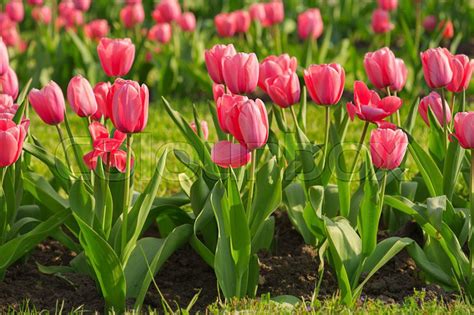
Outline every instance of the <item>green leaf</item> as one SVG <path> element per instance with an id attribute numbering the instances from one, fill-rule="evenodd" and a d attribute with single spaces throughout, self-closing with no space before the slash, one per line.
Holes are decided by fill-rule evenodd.
<path id="1" fill-rule="evenodd" d="M 71 208 L 74 214 L 79 217 L 90 226 L 94 226 L 98 224 L 98 219 L 95 212 L 95 201 L 92 193 L 88 191 L 82 180 L 78 180 L 72 185 L 69 197 L 70 203 Z M 103 231 L 100 232 L 103 233 Z"/>
<path id="2" fill-rule="evenodd" d="M 285 203 L 287 207 L 287 212 L 290 220 L 295 227 L 302 236 L 306 244 L 316 244 L 316 239 L 312 232 L 306 224 L 304 217 L 304 211 L 307 205 L 306 200 L 304 189 L 301 184 L 297 183 L 293 183 L 284 188 L 284 197 Z"/>
<path id="3" fill-rule="evenodd" d="M 461 171 L 462 162 L 465 155 L 465 151 L 459 144 L 456 138 L 453 137 L 450 142 L 448 148 L 444 161 L 443 176 L 443 191 L 449 200 L 451 200 Z"/>
<path id="4" fill-rule="evenodd" d="M 265 220 L 260 226 L 260 227 L 252 238 L 251 251 L 252 254 L 257 254 L 261 250 L 269 250 L 270 247 L 273 240 L 275 225 L 275 218 L 272 216 Z"/>

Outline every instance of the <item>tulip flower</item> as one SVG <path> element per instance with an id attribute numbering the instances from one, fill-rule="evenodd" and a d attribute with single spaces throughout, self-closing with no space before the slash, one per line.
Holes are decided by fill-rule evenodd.
<path id="1" fill-rule="evenodd" d="M 99 120 L 103 117 L 105 119 L 109 118 L 108 109 L 112 106 L 108 104 L 109 100 L 109 93 L 111 89 L 112 86 L 111 86 L 110 82 L 100 82 L 94 87 L 93 91 L 98 107 L 96 113 L 92 116 L 94 120 Z"/>
<path id="2" fill-rule="evenodd" d="M 265 20 L 266 16 L 265 8 L 265 4 L 263 3 L 253 3 L 249 8 L 249 13 L 253 21 L 257 21 L 261 23 Z"/>
<path id="3" fill-rule="evenodd" d="M 207 68 L 209 75 L 214 82 L 218 84 L 224 83 L 223 68 L 222 64 L 225 57 L 235 55 L 236 51 L 233 45 L 229 44 L 230 45 L 217 45 L 213 46 L 210 50 L 206 50 L 205 55 L 205 60 Z"/>
<path id="4" fill-rule="evenodd" d="M 364 58 L 364 67 L 370 81 L 376 88 L 382 90 L 390 87 L 393 85 L 399 87 L 402 81 L 403 83 L 402 87 L 406 81 L 406 76 L 407 72 L 405 64 L 401 60 L 397 61 L 394 54 L 387 46 L 374 52 L 367 53 Z"/>
<path id="5" fill-rule="evenodd" d="M 243 102 L 247 101 L 249 99 L 245 96 L 236 95 L 228 94 L 223 94 L 217 101 L 217 106 L 216 106 L 219 124 L 222 131 L 226 133 L 230 133 L 230 126 L 233 122 L 232 121 L 231 113 L 234 107 Z"/>
<path id="6" fill-rule="evenodd" d="M 323 31 L 323 21 L 319 9 L 309 9 L 298 16 L 298 34 L 301 39 L 310 39 L 314 40 L 318 39 L 321 35 Z"/>
<path id="7" fill-rule="evenodd" d="M 67 98 L 73 110 L 78 116 L 83 117 L 88 117 L 93 115 L 97 112 L 98 106 L 94 94 L 93 90 L 88 80 L 81 76 L 82 75 L 77 75 L 71 79 L 68 85 L 67 92 Z"/>
<path id="8" fill-rule="evenodd" d="M 354 85 L 354 103 L 351 102 L 347 103 L 347 111 L 352 121 L 356 115 L 362 120 L 369 122 L 376 123 L 383 120 L 399 110 L 402 104 L 402 100 L 399 98 L 394 96 L 390 96 L 380 99 L 379 95 L 374 91 L 368 89 L 364 82 L 356 81 Z"/>
<path id="9" fill-rule="evenodd" d="M 191 12 L 186 12 L 182 14 L 178 20 L 178 23 L 180 27 L 183 31 L 189 32 L 193 32 L 195 30 L 196 26 L 196 20 L 195 15 Z"/>
<path id="10" fill-rule="evenodd" d="M 124 76 L 129 72 L 133 64 L 135 56 L 135 47 L 129 38 L 123 39 L 118 39 L 102 38 L 97 48 L 98 53 L 101 64 L 104 71 L 108 76 Z"/>
<path id="11" fill-rule="evenodd" d="M 450 92 L 458 93 L 466 90 L 469 86 L 472 76 L 474 69 L 474 60 L 470 60 L 466 55 L 458 54 L 460 55 L 455 55 L 452 59 L 452 66 L 453 76 L 452 80 L 446 87 Z"/>
<path id="12" fill-rule="evenodd" d="M 445 48 L 433 48 L 419 54 L 421 55 L 422 66 L 425 80 L 428 86 L 433 89 L 445 87 L 451 82 L 453 78 L 452 61 L 453 57 L 451 53 Z"/>
<path id="13" fill-rule="evenodd" d="M 125 28 L 130 29 L 134 28 L 135 26 L 140 24 L 143 23 L 143 22 L 145 18 L 145 14 L 144 9 L 142 4 L 137 4 L 133 5 L 128 5 L 122 8 L 120 12 L 120 18 Z"/>
<path id="14" fill-rule="evenodd" d="M 18 23 L 24 20 L 24 11 L 23 2 L 20 0 L 12 0 L 6 4 L 5 9 L 6 12 L 9 18 L 13 21 Z"/>
<path id="15" fill-rule="evenodd" d="M 36 89 L 32 89 L 29 94 L 28 98 L 30 103 L 35 111 L 38 115 L 46 124 L 53 125 L 57 125 L 64 121 L 65 109 L 65 105 L 64 96 L 60 88 L 53 80 L 44 87 L 40 90 Z"/>
<path id="16" fill-rule="evenodd" d="M 215 102 L 217 102 L 219 98 L 223 96 L 224 95 L 226 91 L 225 92 L 225 87 L 223 84 L 219 84 L 213 83 L 213 98 Z"/>
<path id="17" fill-rule="evenodd" d="M 427 16 L 423 21 L 423 28 L 428 32 L 432 32 L 436 29 L 437 23 L 437 19 L 435 16 L 431 15 L 429 16 Z"/>
<path id="18" fill-rule="evenodd" d="M 229 13 L 221 13 L 217 15 L 216 15 L 214 19 L 214 22 L 216 29 L 217 32 L 220 37 L 233 37 L 236 32 L 236 24 L 235 17 L 233 14 Z"/>
<path id="19" fill-rule="evenodd" d="M 0 75 L 3 75 L 8 70 L 9 66 L 9 57 L 7 48 L 1 37 L 0 38 Z"/>
<path id="20" fill-rule="evenodd" d="M 107 20 L 103 19 L 98 19 L 90 22 L 84 26 L 84 32 L 87 37 L 94 40 L 99 40 L 102 38 L 107 36 L 110 30 L 109 27 Z"/>
<path id="21" fill-rule="evenodd" d="M 374 166 L 380 169 L 388 170 L 392 170 L 400 166 L 406 152 L 408 144 L 408 139 L 406 134 L 400 129 L 395 130 L 391 129 L 377 129 L 372 131 L 370 139 L 370 152 Z"/>
<path id="22" fill-rule="evenodd" d="M 0 94 L 0 119 L 8 119 L 12 120 L 14 117 L 19 107 L 16 103 L 15 105 L 11 96 L 6 94 Z"/>
<path id="23" fill-rule="evenodd" d="M 125 81 L 115 92 L 113 96 L 112 110 L 109 114 L 114 126 L 120 131 L 127 134 L 138 133 L 145 129 L 148 119 L 149 93 L 147 86 L 144 83 L 141 87 L 137 82 L 131 81 Z"/>
<path id="24" fill-rule="evenodd" d="M 451 111 L 448 105 L 437 92 L 431 92 L 429 95 L 421 99 L 418 109 L 420 115 L 426 124 L 430 126 L 428 115 L 428 110 L 430 109 L 441 126 L 445 126 L 445 120 L 449 124 L 451 121 Z"/>
<path id="25" fill-rule="evenodd" d="M 453 21 L 447 20 L 442 20 L 439 25 L 439 29 L 442 30 L 442 37 L 445 39 L 449 39 L 453 38 L 454 34 L 454 26 L 452 22 Z"/>
<path id="26" fill-rule="evenodd" d="M 232 143 L 228 141 L 219 141 L 213 148 L 211 154 L 211 158 L 214 163 L 221 167 L 226 168 L 237 168 L 245 165 L 249 163 L 251 158 L 251 154 L 249 150 L 244 146 L 238 143 Z"/>
<path id="27" fill-rule="evenodd" d="M 395 10 L 398 6 L 398 0 L 378 0 L 378 5 L 380 9 L 387 11 L 391 11 Z"/>
<path id="28" fill-rule="evenodd" d="M 203 120 L 203 121 L 200 122 L 200 127 L 204 140 L 208 140 L 209 132 L 208 126 L 207 122 Z M 190 125 L 190 126 L 197 135 L 198 133 L 197 127 L 195 122 L 191 122 Z"/>
<path id="29" fill-rule="evenodd" d="M 273 2 L 265 3 L 264 5 L 265 13 L 265 17 L 263 21 L 262 20 L 262 25 L 263 27 L 267 27 L 275 25 L 280 23 L 283 22 L 284 18 L 284 6 L 282 2 L 278 1 L 271 1 Z"/>
<path id="30" fill-rule="evenodd" d="M 455 115 L 454 120 L 454 132 L 453 136 L 457 139 L 460 145 L 465 149 L 474 149 L 474 128 L 473 130 L 474 122 L 474 112 L 460 112 Z"/>
<path id="31" fill-rule="evenodd" d="M 34 7 L 32 10 L 31 15 L 33 19 L 34 20 L 38 23 L 44 24 L 46 25 L 50 23 L 52 18 L 52 15 L 50 7 L 46 6 L 43 6 L 39 7 Z"/>
<path id="32" fill-rule="evenodd" d="M 253 92 L 256 88 L 258 82 L 259 72 L 259 65 L 257 57 L 254 53 L 246 54 L 248 53 L 238 53 L 232 56 L 227 56 L 223 58 L 222 65 L 222 70 L 225 83 L 230 92 L 237 94 L 244 94 Z"/>
<path id="33" fill-rule="evenodd" d="M 6 167 L 11 165 L 15 163 L 19 158 L 23 148 L 23 144 L 26 137 L 29 125 L 29 120 L 24 121 L 19 125 L 15 124 L 12 120 L 4 119 L 0 119 L 0 146 L 3 148 L 0 151 L 0 168 Z"/>
<path id="34" fill-rule="evenodd" d="M 73 0 L 74 5 L 76 9 L 84 12 L 88 11 L 90 7 L 92 0 Z"/>
<path id="35" fill-rule="evenodd" d="M 156 41 L 160 43 L 165 44 L 169 42 L 171 40 L 172 32 L 170 24 L 166 23 L 160 23 L 155 25 L 150 29 L 150 30 L 148 35 L 149 39 Z"/>
<path id="36" fill-rule="evenodd" d="M 389 13 L 386 11 L 381 9 L 377 9 L 373 12 L 372 19 L 372 24 L 371 22 L 373 32 L 376 33 L 386 33 L 390 31 L 394 28 L 394 25 L 391 23 Z"/>
<path id="37" fill-rule="evenodd" d="M 343 93 L 345 81 L 345 72 L 341 65 L 337 64 L 324 64 L 322 65 L 312 65 L 304 71 L 304 78 L 306 86 L 311 97 L 314 102 L 319 105 L 326 105 L 324 106 L 334 105 L 338 103 Z"/>
<path id="38" fill-rule="evenodd" d="M 18 95 L 19 91 L 18 80 L 17 76 L 15 72 L 12 68 L 8 67 L 6 72 L 2 75 L 0 75 L 0 93 L 6 94 L 10 96 L 14 99 L 16 99 Z"/>
<path id="39" fill-rule="evenodd" d="M 286 108 L 299 102 L 300 98 L 300 83 L 297 74 L 294 72 L 288 72 L 288 73 L 272 78 L 266 80 L 267 90 L 268 94 L 274 103 L 283 108 Z"/>
<path id="40" fill-rule="evenodd" d="M 241 10 L 237 10 L 232 13 L 234 22 L 235 24 L 235 33 L 247 33 L 250 27 L 251 22 L 251 18 L 249 13 L 247 11 Z"/>
<path id="41" fill-rule="evenodd" d="M 406 66 L 403 60 L 399 58 L 395 58 L 395 73 L 392 84 L 391 83 L 390 88 L 392 91 L 396 91 L 398 92 L 402 90 L 406 83 L 408 73 L 407 70 Z"/>
<path id="42" fill-rule="evenodd" d="M 168 23 L 178 19 L 180 17 L 181 13 L 181 8 L 179 2 L 176 0 L 161 0 L 159 4 L 156 6 L 155 10 L 158 11 L 161 18 L 161 22 L 165 22 Z"/>
<path id="43" fill-rule="evenodd" d="M 273 78 L 277 76 L 281 75 L 289 71 L 292 72 L 296 72 L 297 64 L 297 60 L 295 57 L 291 57 L 287 54 L 284 54 L 280 56 L 270 56 L 266 58 L 260 63 L 259 70 L 259 75 L 258 86 L 265 92 L 267 92 L 266 87 L 266 83 L 267 79 Z"/>

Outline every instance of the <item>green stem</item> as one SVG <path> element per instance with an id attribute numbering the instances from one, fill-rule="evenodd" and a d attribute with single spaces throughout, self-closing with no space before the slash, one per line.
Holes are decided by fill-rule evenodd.
<path id="1" fill-rule="evenodd" d="M 127 134 L 126 144 L 127 148 L 127 155 L 126 170 L 124 188 L 124 203 L 123 212 L 122 235 L 122 256 L 127 243 L 128 214 L 131 200 L 130 195 L 130 184 L 131 168 L 132 150 L 131 146 L 133 141 L 132 134 Z"/>
<path id="2" fill-rule="evenodd" d="M 447 149 L 448 145 L 448 133 L 447 116 L 446 103 L 445 93 L 445 89 L 443 88 L 441 88 L 442 99 L 443 109 L 443 128 L 444 134 L 443 141 L 445 149 Z"/>
<path id="3" fill-rule="evenodd" d="M 329 141 L 330 121 L 330 106 L 326 106 L 326 113 L 325 132 L 324 149 L 324 153 L 323 157 L 322 168 L 320 169 L 324 170 L 326 164 L 326 160 L 328 151 Z"/>
<path id="4" fill-rule="evenodd" d="M 249 192 L 247 202 L 247 213 L 250 213 L 250 210 L 252 205 L 254 190 L 255 185 L 254 181 L 256 165 L 256 151 L 253 151 L 252 154 L 248 183 L 249 187 Z"/>
<path id="5" fill-rule="evenodd" d="M 293 106 L 290 106 L 290 110 L 293 118 L 294 119 L 295 127 L 298 127 L 299 123 L 298 125 L 298 119 L 295 111 Z"/>
<path id="6" fill-rule="evenodd" d="M 280 30 L 278 25 L 275 25 L 273 29 L 274 29 L 274 37 L 276 53 L 279 54 L 281 54 L 282 50 L 281 43 L 281 37 Z"/>
<path id="7" fill-rule="evenodd" d="M 110 177 L 110 158 L 111 154 L 109 153 L 107 153 L 106 167 L 105 172 L 105 177 L 103 191 L 103 196 L 104 200 L 107 200 L 107 189 L 109 185 Z M 106 219 L 107 217 L 105 211 L 109 211 L 112 209 L 106 209 L 106 207 L 104 207 L 104 211 L 102 215 L 102 226 L 104 231 L 106 231 L 109 229 L 107 228 L 106 227 Z"/>
<path id="8" fill-rule="evenodd" d="M 380 196 L 380 209 L 379 214 L 383 213 L 382 212 L 383 207 L 384 203 L 385 191 L 387 180 L 387 172 L 385 169 L 383 172 L 382 187 L 381 185 Z M 378 222 L 375 222 L 375 224 L 378 224 Z"/>
<path id="9" fill-rule="evenodd" d="M 56 127 L 60 140 L 65 156 L 66 162 L 68 165 L 70 171 L 72 172 L 72 167 L 67 150 L 65 143 L 65 139 L 61 128 L 59 124 L 55 126 Z"/>
<path id="10" fill-rule="evenodd" d="M 352 165 L 350 174 L 349 175 L 349 181 L 352 181 L 352 177 L 359 158 L 362 147 L 365 140 L 366 135 L 368 130 L 369 124 L 369 122 L 365 122 L 365 123 L 361 136 L 356 152 L 356 154 Z"/>
<path id="11" fill-rule="evenodd" d="M 471 150 L 471 173 L 470 194 L 470 217 L 471 227 L 469 233 L 469 240 L 470 260 L 471 268 L 473 267 L 474 261 L 474 241 L 473 236 L 474 228 L 474 150 Z"/>
<path id="12" fill-rule="evenodd" d="M 0 188 L 4 189 L 3 188 L 3 183 L 6 172 L 6 168 L 5 167 L 1 167 L 3 168 L 0 168 Z"/>

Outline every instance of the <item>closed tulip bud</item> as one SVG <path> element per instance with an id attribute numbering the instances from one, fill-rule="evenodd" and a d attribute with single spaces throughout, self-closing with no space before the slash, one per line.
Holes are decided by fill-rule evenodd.
<path id="1" fill-rule="evenodd" d="M 83 117 L 88 117 L 93 115 L 97 112 L 98 106 L 94 94 L 93 90 L 88 80 L 81 76 L 77 75 L 71 79 L 68 85 L 67 92 L 67 97 L 70 104 L 73 110 L 78 116 Z"/>
<path id="2" fill-rule="evenodd" d="M 135 47 L 129 38 L 123 39 L 118 39 L 102 38 L 97 48 L 98 53 L 101 64 L 104 71 L 108 76 L 124 76 L 129 72 L 133 64 L 135 56 Z"/>
<path id="3" fill-rule="evenodd" d="M 452 81 L 446 86 L 448 90 L 452 92 L 457 93 L 464 91 L 468 88 L 471 80 L 474 69 L 474 60 L 470 60 L 468 56 L 460 54 L 456 55 L 452 58 L 452 63 L 453 77 Z"/>
<path id="4" fill-rule="evenodd" d="M 2 75 L 7 72 L 7 71 L 9 68 L 9 57 L 7 48 L 1 37 L 0 38 L 0 75 Z"/>
<path id="5" fill-rule="evenodd" d="M 429 16 L 427 16 L 423 21 L 423 28 L 428 32 L 432 32 L 436 29 L 437 23 L 437 19 L 435 16 L 431 15 Z"/>
<path id="6" fill-rule="evenodd" d="M 402 100 L 396 96 L 391 96 L 380 99 L 379 95 L 374 91 L 368 89 L 364 82 L 356 81 L 354 85 L 354 103 L 347 103 L 347 110 L 352 121 L 356 115 L 362 120 L 373 123 L 377 123 L 383 120 L 399 110 L 402 105 Z"/>
<path id="7" fill-rule="evenodd" d="M 387 11 L 391 11 L 397 9 L 398 5 L 398 0 L 378 0 L 378 4 L 379 8 L 384 10 Z"/>
<path id="8" fill-rule="evenodd" d="M 4 94 L 0 94 L 0 119 L 8 119 L 12 120 L 14 117 L 19 107 L 17 104 L 14 104 L 12 97 L 8 95 Z"/>
<path id="9" fill-rule="evenodd" d="M 91 4 L 91 0 L 73 0 L 74 5 L 76 9 L 81 11 L 85 12 L 89 10 Z"/>
<path id="10" fill-rule="evenodd" d="M 233 37 L 236 32 L 236 26 L 235 17 L 233 14 L 229 13 L 221 13 L 217 15 L 216 15 L 214 19 L 214 22 L 216 29 L 217 32 L 220 37 Z"/>
<path id="11" fill-rule="evenodd" d="M 392 84 L 391 83 L 390 88 L 392 91 L 396 91 L 398 92 L 402 90 L 406 83 L 408 73 L 407 70 L 406 66 L 403 60 L 399 58 L 396 58 L 395 63 L 395 73 Z"/>
<path id="12" fill-rule="evenodd" d="M 452 22 L 453 21 L 447 20 L 442 20 L 439 25 L 439 29 L 442 30 L 442 35 L 444 39 L 449 39 L 453 38 L 454 34 L 454 26 Z"/>
<path id="13" fill-rule="evenodd" d="M 209 132 L 208 126 L 207 122 L 203 120 L 203 121 L 200 122 L 200 127 L 202 134 L 204 140 L 208 140 Z M 193 121 L 190 125 L 190 126 L 196 134 L 198 133 L 196 123 L 194 122 Z"/>
<path id="14" fill-rule="evenodd" d="M 224 83 L 223 68 L 222 64 L 225 57 L 232 56 L 236 54 L 236 50 L 232 44 L 227 45 L 216 45 L 209 50 L 206 50 L 205 55 L 205 60 L 208 72 L 208 73 L 211 78 L 215 83 L 220 84 Z"/>
<path id="15" fill-rule="evenodd" d="M 213 148 L 211 154 L 211 158 L 214 163 L 221 167 L 226 168 L 237 168 L 245 165 L 249 163 L 251 158 L 251 154 L 249 150 L 241 144 L 237 143 L 232 143 L 228 141 L 219 141 Z"/>
<path id="16" fill-rule="evenodd" d="M 253 92 L 256 88 L 259 76 L 259 65 L 257 57 L 254 53 L 246 54 L 248 53 L 238 53 L 233 56 L 228 56 L 223 59 L 223 75 L 226 86 L 233 94 L 244 94 Z"/>
<path id="17" fill-rule="evenodd" d="M 140 24 L 143 23 L 143 22 L 145 18 L 145 14 L 144 9 L 142 4 L 137 4 L 133 5 L 128 5 L 122 8 L 120 12 L 120 18 L 125 28 L 131 29 Z"/>
<path id="18" fill-rule="evenodd" d="M 24 141 L 26 137 L 29 125 L 29 120 L 24 121 L 19 125 L 15 124 L 12 120 L 4 119 L 0 119 L 0 146 L 3 148 L 0 151 L 0 167 L 5 167 L 9 166 L 13 164 L 18 160 L 23 149 Z"/>
<path id="19" fill-rule="evenodd" d="M 287 53 L 279 56 L 270 56 L 266 58 L 260 63 L 259 68 L 259 76 L 258 85 L 263 91 L 267 93 L 266 84 L 267 79 L 273 78 L 288 72 L 296 72 L 297 66 L 297 59 L 294 57 L 290 57 Z"/>
<path id="20" fill-rule="evenodd" d="M 84 32 L 87 37 L 94 40 L 99 40 L 102 38 L 107 36 L 109 32 L 109 26 L 107 20 L 103 19 L 98 19 L 90 22 L 84 26 Z"/>
<path id="21" fill-rule="evenodd" d="M 474 149 L 474 112 L 460 112 L 455 115 L 454 120 L 454 132 L 453 136 L 457 139 L 460 145 L 465 149 Z"/>
<path id="22" fill-rule="evenodd" d="M 30 91 L 28 99 L 33 108 L 40 118 L 47 124 L 52 125 L 56 125 L 61 123 L 64 121 L 65 109 L 65 105 L 64 96 L 60 88 L 53 80 L 40 90 L 34 88 Z"/>
<path id="23" fill-rule="evenodd" d="M 196 20 L 195 15 L 191 12 L 186 12 L 182 14 L 178 20 L 178 23 L 180 27 L 183 31 L 189 32 L 193 32 L 195 30 L 196 26 Z"/>
<path id="24" fill-rule="evenodd" d="M 38 23 L 44 24 L 48 25 L 51 21 L 52 17 L 51 9 L 47 6 L 43 6 L 39 7 L 34 7 L 31 13 L 33 20 L 34 20 Z"/>
<path id="25" fill-rule="evenodd" d="M 390 16 L 388 12 L 384 10 L 380 9 L 376 9 L 373 13 L 372 18 L 372 24 L 371 22 L 373 32 L 376 33 L 386 33 L 392 30 L 394 27 L 390 20 Z"/>
<path id="26" fill-rule="evenodd" d="M 14 70 L 12 68 L 8 67 L 7 71 L 2 75 L 0 75 L 0 93 L 6 94 L 10 96 L 14 99 L 16 99 L 18 95 L 19 91 L 18 79 L 16 74 Z"/>
<path id="27" fill-rule="evenodd" d="M 282 2 L 280 1 L 271 1 L 273 2 L 266 3 L 264 4 L 265 14 L 265 18 L 262 23 L 262 26 L 267 27 L 281 23 L 284 19 L 284 6 Z"/>
<path id="28" fill-rule="evenodd" d="M 249 13 L 253 21 L 257 21 L 261 23 L 265 20 L 266 16 L 265 9 L 265 4 L 263 3 L 253 3 L 249 8 Z"/>
<path id="29" fill-rule="evenodd" d="M 385 47 L 374 52 L 370 52 L 365 55 L 364 60 L 364 67 L 368 77 L 372 84 L 377 88 L 382 90 L 386 88 L 391 86 L 395 81 L 397 73 L 396 58 L 392 51 L 389 48 Z"/>
<path id="30" fill-rule="evenodd" d="M 334 105 L 338 103 L 343 93 L 345 81 L 345 72 L 341 65 L 337 64 L 324 64 L 322 65 L 312 65 L 304 71 L 304 78 L 306 86 L 311 97 L 314 102 L 319 105 L 326 105 L 324 106 Z"/>
<path id="31" fill-rule="evenodd" d="M 451 53 L 445 48 L 433 48 L 421 53 L 421 58 L 423 71 L 425 80 L 428 86 L 433 89 L 436 88 L 441 88 L 447 86 L 451 82 L 453 78 L 452 61 L 453 58 Z"/>
<path id="32" fill-rule="evenodd" d="M 237 10 L 232 13 L 235 25 L 235 32 L 238 33 L 247 33 L 250 27 L 251 22 L 251 18 L 249 13 L 247 11 L 241 10 Z"/>
<path id="33" fill-rule="evenodd" d="M 24 18 L 24 11 L 23 2 L 20 0 L 11 0 L 8 4 L 7 2 L 5 9 L 8 16 L 12 21 L 17 22 L 21 22 Z"/>
<path id="34" fill-rule="evenodd" d="M 437 120 L 441 126 L 445 126 L 445 120 L 449 124 L 451 121 L 451 111 L 448 105 L 437 92 L 431 92 L 429 95 L 421 99 L 418 109 L 420 115 L 426 124 L 430 127 L 430 123 L 428 115 L 428 110 L 431 110 Z M 446 114 L 446 119 L 444 118 Z"/>
<path id="35" fill-rule="evenodd" d="M 226 133 L 230 133 L 231 126 L 233 122 L 232 121 L 231 113 L 232 113 L 234 107 L 243 102 L 247 101 L 249 99 L 245 96 L 228 94 L 225 94 L 218 98 L 216 106 L 219 124 L 222 131 Z"/>
<path id="36" fill-rule="evenodd" d="M 392 170 L 399 167 L 405 155 L 408 144 L 408 139 L 406 134 L 400 129 L 395 130 L 391 129 L 377 129 L 372 131 L 370 141 L 370 151 L 373 163 L 376 168 L 387 170 Z"/>
<path id="37" fill-rule="evenodd" d="M 268 94 L 274 103 L 283 108 L 286 108 L 299 102 L 300 98 L 300 83 L 297 74 L 294 72 L 290 72 L 267 80 L 267 90 Z"/>
<path id="38" fill-rule="evenodd" d="M 128 134 L 141 132 L 145 129 L 148 119 L 149 96 L 149 92 L 146 85 L 139 86 L 138 82 L 127 81 L 115 91 L 112 104 L 111 119 L 115 127 L 120 131 Z"/>
<path id="39" fill-rule="evenodd" d="M 233 107 L 230 114 L 231 118 L 231 123 L 227 125 L 231 134 L 243 145 L 250 151 L 264 146 L 268 140 L 269 128 L 267 112 L 264 104 L 259 98 L 256 101 L 248 100 L 239 103 Z"/>
<path id="40" fill-rule="evenodd" d="M 93 92 L 98 106 L 96 113 L 93 115 L 93 119 L 98 120 L 99 120 L 103 117 L 105 119 L 109 118 L 109 115 L 107 110 L 112 106 L 108 104 L 109 98 L 109 93 L 111 89 L 112 86 L 111 86 L 110 82 L 100 82 L 94 86 Z"/>
<path id="41" fill-rule="evenodd" d="M 223 84 L 219 84 L 213 83 L 213 98 L 215 102 L 217 102 L 219 98 L 223 96 L 225 93 L 225 87 Z"/>
<path id="42" fill-rule="evenodd" d="M 309 9 L 298 16 L 298 34 L 301 39 L 310 39 L 314 40 L 320 37 L 323 31 L 323 21 L 319 9 Z"/>
<path id="43" fill-rule="evenodd" d="M 165 44 L 169 42 L 171 40 L 172 32 L 170 24 L 166 23 L 161 23 L 154 25 L 150 30 L 149 35 L 149 39 L 156 41 L 160 43 Z"/>
<path id="44" fill-rule="evenodd" d="M 181 14 L 181 8 L 179 2 L 176 0 L 161 0 L 159 4 L 156 6 L 156 10 L 160 12 L 160 15 L 162 19 L 162 22 L 166 22 L 168 23 L 179 18 Z"/>

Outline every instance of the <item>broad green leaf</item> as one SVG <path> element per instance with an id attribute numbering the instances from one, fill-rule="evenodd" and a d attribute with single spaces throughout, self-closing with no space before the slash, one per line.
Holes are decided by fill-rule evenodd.
<path id="1" fill-rule="evenodd" d="M 287 207 L 287 212 L 290 220 L 295 227 L 302 236 L 306 244 L 310 244 L 312 245 L 316 244 L 316 238 L 306 224 L 304 217 L 304 211 L 307 205 L 306 200 L 304 189 L 300 183 L 294 183 L 287 186 L 284 190 L 284 195 L 285 203 Z"/>
<path id="2" fill-rule="evenodd" d="M 69 197 L 71 209 L 75 215 L 79 217 L 85 222 L 89 225 L 93 227 L 98 226 L 98 219 L 95 212 L 95 201 L 92 193 L 88 191 L 82 180 L 78 180 L 72 185 Z M 103 233 L 103 231 L 100 232 Z"/>
<path id="3" fill-rule="evenodd" d="M 270 247 L 273 240 L 274 235 L 275 223 L 275 219 L 272 215 L 271 217 L 267 218 L 256 232 L 252 239 L 251 250 L 252 254 L 257 254 L 261 250 L 269 250 Z"/>
<path id="4" fill-rule="evenodd" d="M 451 200 L 461 171 L 462 162 L 465 155 L 465 151 L 459 144 L 457 140 L 453 137 L 450 142 L 448 148 L 444 161 L 443 176 L 443 191 L 447 198 Z"/>

